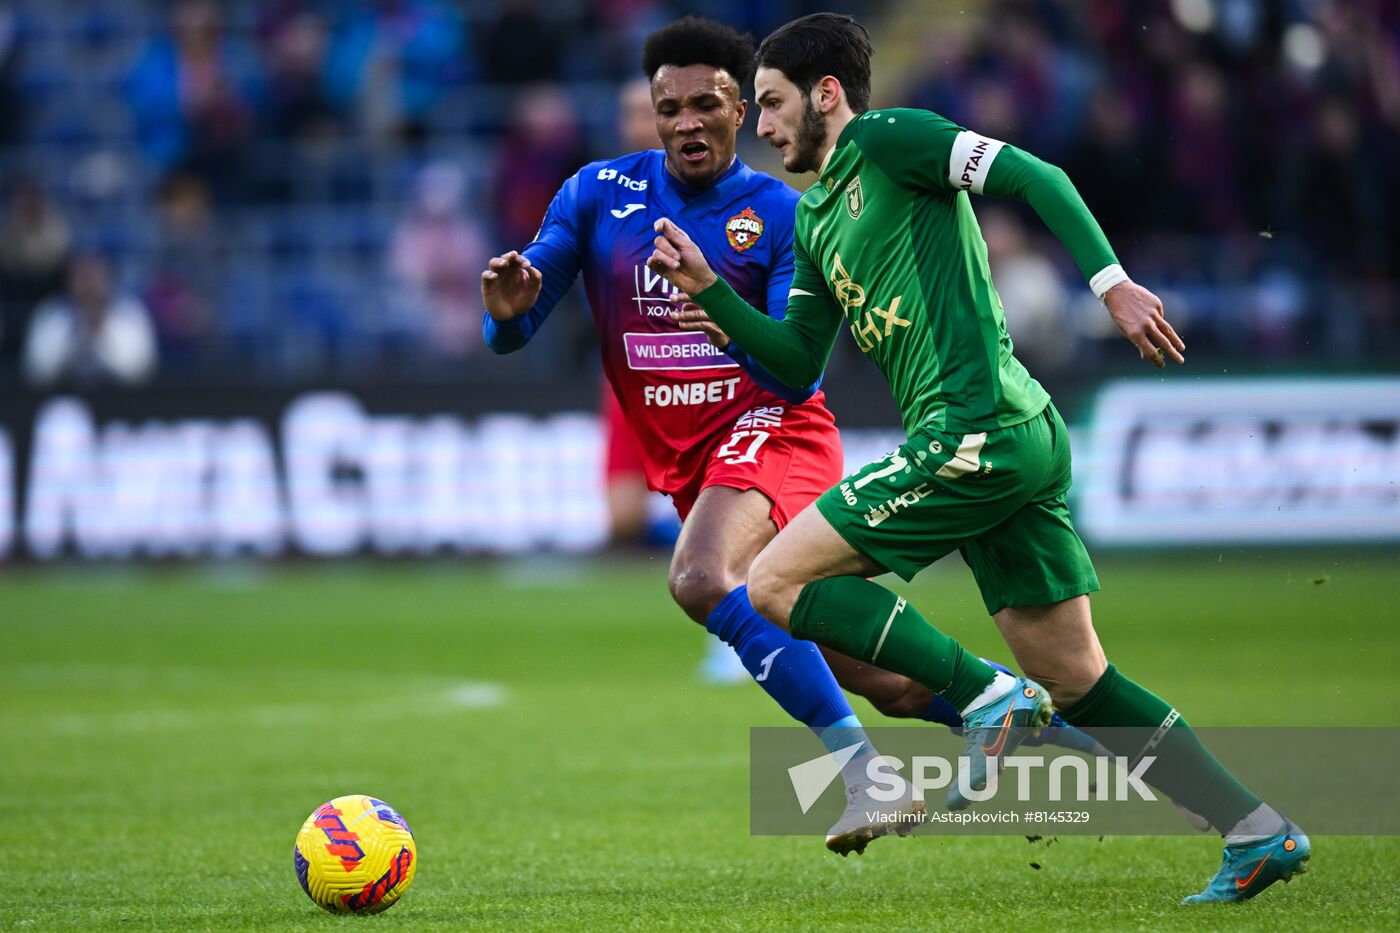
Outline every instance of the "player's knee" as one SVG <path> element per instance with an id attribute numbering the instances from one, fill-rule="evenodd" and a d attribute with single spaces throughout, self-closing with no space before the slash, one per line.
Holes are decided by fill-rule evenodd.
<path id="1" fill-rule="evenodd" d="M 681 560 L 672 565 L 668 582 L 670 592 L 675 602 L 695 621 L 703 624 L 720 601 L 741 582 L 704 561 Z"/>
<path id="2" fill-rule="evenodd" d="M 790 616 L 796 597 L 774 560 L 765 557 L 766 552 L 760 554 L 751 566 L 748 577 L 749 597 L 755 609 L 766 618 L 785 629 L 790 628 Z"/>
<path id="3" fill-rule="evenodd" d="M 1062 709 L 1072 706 L 1085 696 L 1103 675 L 1106 665 L 1098 664 L 1094 658 L 1085 658 L 1050 666 L 1041 666 L 1031 663 L 1023 668 L 1026 676 L 1043 686 L 1049 693 L 1056 707 Z"/>

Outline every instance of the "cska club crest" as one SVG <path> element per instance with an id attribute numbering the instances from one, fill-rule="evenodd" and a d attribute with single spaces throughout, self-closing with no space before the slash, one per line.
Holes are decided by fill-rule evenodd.
<path id="1" fill-rule="evenodd" d="M 764 228 L 763 220 L 750 208 L 746 207 L 742 212 L 733 216 L 726 222 L 725 231 L 730 245 L 735 249 L 742 252 L 752 247 L 762 235 Z"/>
<path id="2" fill-rule="evenodd" d="M 860 215 L 864 206 L 862 186 L 858 175 L 852 182 L 847 185 L 845 192 L 846 207 L 851 218 L 856 220 Z"/>

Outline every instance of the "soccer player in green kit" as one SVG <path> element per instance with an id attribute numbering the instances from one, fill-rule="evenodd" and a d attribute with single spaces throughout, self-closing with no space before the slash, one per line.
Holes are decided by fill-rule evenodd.
<path id="1" fill-rule="evenodd" d="M 1205 748 L 1177 710 L 1109 665 L 1093 626 L 1088 595 L 1099 588 L 1092 564 L 1072 525 L 1065 497 L 1071 480 L 1067 430 L 1048 395 L 1015 358 L 968 193 L 1012 197 L 1029 204 L 1067 248 L 1123 333 L 1152 364 L 1184 363 L 1184 344 L 1168 324 L 1156 295 L 1129 280 L 1095 220 L 1063 172 L 1004 142 L 977 135 L 927 110 L 869 110 L 869 34 L 849 16 L 825 13 L 794 20 L 764 39 L 757 56 L 758 133 L 778 149 L 788 171 L 819 174 L 798 204 L 794 245 L 795 272 L 784 320 L 754 311 L 715 273 L 693 241 L 669 219 L 659 220 L 651 265 L 696 302 L 682 317 L 691 330 L 717 325 L 783 382 L 804 386 L 820 375 L 842 325 L 892 385 L 908 439 L 897 451 L 849 476 L 804 510 L 770 542 L 750 568 L 749 594 L 758 612 L 798 636 L 907 676 L 938 692 L 963 712 L 973 789 L 985 787 L 988 773 L 1058 707 L 1065 721 L 1094 734 L 1117 755 L 1135 758 L 1149 749 L 1158 758 L 1145 778 L 1180 804 L 1204 816 L 1226 839 L 1222 865 L 1205 890 L 1186 903 L 1244 900 L 1304 869 L 1311 845 L 1299 829 L 1241 785 Z M 1027 678 L 1014 678 L 981 661 L 870 577 L 891 570 L 906 579 L 953 550 L 961 551 L 997 624 Z M 954 787 L 947 805 L 967 806 Z"/>

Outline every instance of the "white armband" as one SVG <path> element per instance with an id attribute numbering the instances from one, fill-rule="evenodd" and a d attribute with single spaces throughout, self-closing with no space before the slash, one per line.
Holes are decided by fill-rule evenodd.
<path id="1" fill-rule="evenodd" d="M 1120 264 L 1115 263 L 1105 267 L 1092 277 L 1089 282 L 1089 286 L 1097 298 L 1102 301 L 1106 293 L 1114 286 L 1128 280 L 1128 276 Z"/>
<path id="2" fill-rule="evenodd" d="M 955 137 L 951 150 L 948 181 L 953 188 L 982 194 L 989 170 L 997 154 L 1005 144 L 1000 141 L 964 130 Z"/>

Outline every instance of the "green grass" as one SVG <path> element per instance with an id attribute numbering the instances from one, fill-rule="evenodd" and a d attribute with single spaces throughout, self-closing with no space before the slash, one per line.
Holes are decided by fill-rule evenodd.
<path id="1" fill-rule="evenodd" d="M 138 571 L 10 571 L 0 581 L 0 805 L 0 860 L 10 892 L 0 906 L 0 927 L 98 929 L 329 929 L 346 922 L 386 928 L 812 927 L 1255 928 L 1393 928 L 1400 913 L 1400 839 L 1319 837 L 1310 874 L 1243 907 L 1190 911 L 1175 906 L 1215 869 L 1219 842 L 1208 838 L 1063 838 L 1049 848 L 1018 837 L 881 840 L 863 858 L 835 859 L 814 839 L 747 835 L 747 726 L 785 724 L 782 714 L 753 687 L 700 687 L 692 676 L 703 638 L 667 601 L 662 562 Z M 1394 687 L 1400 654 L 1394 556 L 1286 553 L 1258 556 L 1213 553 L 1172 558 L 1144 555 L 1103 560 L 1097 622 L 1112 659 L 1174 701 L 1196 724 L 1400 725 Z M 302 894 L 291 871 L 291 840 L 308 811 L 327 798 L 360 791 L 388 799 L 413 823 L 421 862 L 413 889 L 386 915 L 342 920 L 322 914 Z M 920 607 L 975 650 L 1004 658 L 965 569 L 939 565 L 908 590 Z"/>

